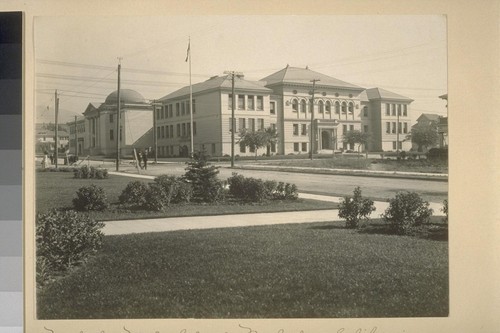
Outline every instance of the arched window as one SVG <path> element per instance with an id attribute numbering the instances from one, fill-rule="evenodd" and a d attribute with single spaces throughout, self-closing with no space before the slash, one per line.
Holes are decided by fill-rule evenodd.
<path id="1" fill-rule="evenodd" d="M 329 113 L 331 112 L 331 103 L 332 102 L 328 101 L 326 103 L 326 112 Z"/>
<path id="2" fill-rule="evenodd" d="M 306 111 L 306 100 L 302 99 L 300 105 L 300 111 L 305 113 Z"/>
<path id="3" fill-rule="evenodd" d="M 348 108 L 348 110 L 349 114 L 353 114 L 353 108 L 354 110 L 353 103 L 349 103 Z"/>
<path id="4" fill-rule="evenodd" d="M 319 113 L 324 113 L 324 104 L 323 100 L 319 100 L 318 105 Z"/>
<path id="5" fill-rule="evenodd" d="M 296 112 L 298 111 L 298 101 L 297 99 L 293 99 L 292 102 L 292 110 Z"/>
<path id="6" fill-rule="evenodd" d="M 335 103 L 335 112 L 336 114 L 340 114 L 340 104 L 337 100 Z"/>
<path id="7" fill-rule="evenodd" d="M 345 102 L 342 102 L 342 114 L 346 114 L 347 108 L 347 106 Z"/>

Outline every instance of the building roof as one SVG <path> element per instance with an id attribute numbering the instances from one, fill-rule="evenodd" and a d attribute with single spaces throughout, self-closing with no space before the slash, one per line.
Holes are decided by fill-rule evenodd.
<path id="1" fill-rule="evenodd" d="M 448 98 L 448 94 L 444 94 L 440 96 L 438 97 L 445 100 L 449 99 Z"/>
<path id="2" fill-rule="evenodd" d="M 413 100 L 409 98 L 381 88 L 369 88 L 371 89 L 367 89 L 360 94 L 360 99 L 364 101 L 375 100 L 390 100 L 401 101 L 412 102 Z"/>
<path id="3" fill-rule="evenodd" d="M 425 120 L 432 121 L 437 123 L 439 121 L 440 117 L 438 114 L 433 114 L 423 113 L 417 118 L 417 122 L 422 121 L 420 120 Z"/>
<path id="4" fill-rule="evenodd" d="M 121 103 L 132 104 L 146 104 L 146 101 L 144 97 L 138 92 L 134 90 L 128 89 L 120 89 L 120 101 Z M 117 104 L 117 99 L 118 91 L 116 90 L 107 96 L 105 103 L 106 104 L 110 105 Z"/>
<path id="5" fill-rule="evenodd" d="M 193 94 L 194 94 L 215 89 L 232 89 L 232 80 L 230 74 L 226 75 L 220 76 L 215 76 L 203 82 L 197 83 L 192 85 L 192 90 Z M 244 78 L 235 75 L 235 90 L 240 90 L 253 91 L 270 94 L 272 90 L 264 87 L 262 82 L 245 80 Z M 186 86 L 165 96 L 158 100 L 161 101 L 180 97 L 184 96 L 188 96 L 190 92 L 190 86 Z"/>
<path id="6" fill-rule="evenodd" d="M 319 86 L 342 88 L 346 88 L 358 90 L 363 90 L 364 88 L 353 84 L 342 81 L 318 72 L 310 70 L 309 68 L 301 68 L 288 66 L 283 69 L 260 80 L 266 83 L 266 86 L 277 84 L 289 84 L 312 85 L 311 80 L 316 79 L 320 81 L 316 84 Z"/>

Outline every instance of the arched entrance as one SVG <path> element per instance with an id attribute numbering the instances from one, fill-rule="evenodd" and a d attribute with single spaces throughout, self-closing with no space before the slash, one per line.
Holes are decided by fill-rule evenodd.
<path id="1" fill-rule="evenodd" d="M 331 144 L 331 132 L 326 130 L 323 130 L 321 133 L 321 149 L 332 149 Z"/>

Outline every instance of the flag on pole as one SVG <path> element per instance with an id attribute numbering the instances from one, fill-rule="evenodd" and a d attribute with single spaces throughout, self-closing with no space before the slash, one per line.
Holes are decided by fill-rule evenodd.
<path id="1" fill-rule="evenodd" d="M 185 61 L 186 62 L 187 62 L 190 56 L 190 42 L 189 40 L 187 51 L 187 55 Z"/>

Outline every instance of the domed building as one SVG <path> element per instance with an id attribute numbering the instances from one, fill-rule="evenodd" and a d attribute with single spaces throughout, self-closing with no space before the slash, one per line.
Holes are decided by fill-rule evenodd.
<path id="1" fill-rule="evenodd" d="M 117 134 L 117 109 L 118 91 L 114 91 L 107 96 L 104 102 L 97 106 L 100 103 L 89 103 L 83 114 L 85 118 L 84 148 L 81 153 L 91 155 L 101 155 L 111 157 L 116 157 L 117 141 L 118 137 L 120 141 L 120 155 L 123 157 L 133 155 L 133 149 L 145 149 L 153 146 L 153 111 L 152 107 L 140 93 L 134 90 L 128 89 L 120 89 L 120 130 Z M 75 141 L 81 141 L 81 138 L 75 138 Z"/>

